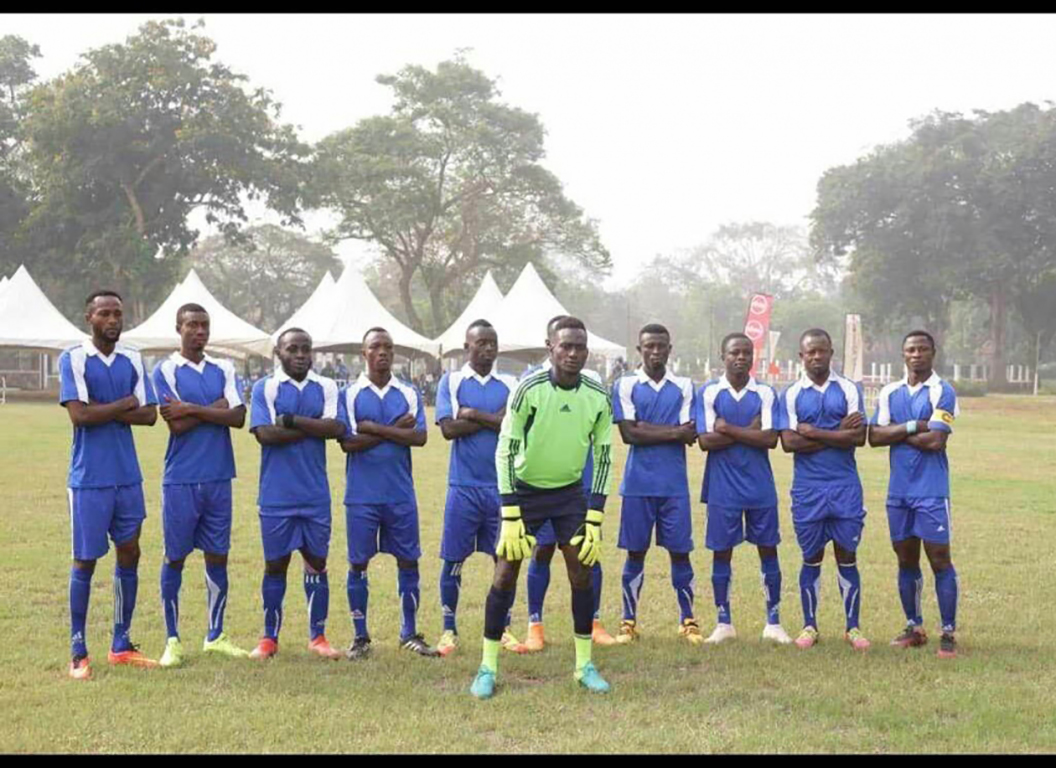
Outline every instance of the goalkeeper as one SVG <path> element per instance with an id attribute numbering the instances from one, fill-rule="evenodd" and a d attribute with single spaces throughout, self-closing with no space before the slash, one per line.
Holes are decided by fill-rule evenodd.
<path id="1" fill-rule="evenodd" d="M 588 355 L 586 328 L 581 320 L 568 316 L 553 325 L 550 337 L 550 370 L 542 370 L 522 380 L 510 397 L 501 427 L 496 455 L 497 476 L 502 503 L 502 518 L 494 579 L 486 601 L 482 663 L 470 689 L 475 697 L 485 699 L 493 696 L 502 634 L 513 598 L 521 560 L 530 556 L 534 542 L 533 532 L 550 520 L 567 566 L 571 587 L 576 663 L 574 677 L 581 686 L 595 693 L 608 693 L 609 686 L 591 662 L 591 638 L 594 613 L 591 568 L 599 558 L 604 504 L 611 484 L 611 441 L 612 407 L 608 392 L 602 385 L 580 374 Z M 595 459 L 591 497 L 586 499 L 581 476 L 592 437 Z"/>

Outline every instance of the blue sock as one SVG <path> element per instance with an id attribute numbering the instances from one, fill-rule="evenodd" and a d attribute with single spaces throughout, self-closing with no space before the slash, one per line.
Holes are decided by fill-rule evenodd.
<path id="1" fill-rule="evenodd" d="M 550 564 L 537 562 L 534 558 L 529 561 L 527 576 L 527 599 L 530 624 L 543 621 L 543 606 L 550 579 Z"/>
<path id="2" fill-rule="evenodd" d="M 182 568 L 174 568 L 169 562 L 164 562 L 161 567 L 160 580 L 160 587 L 164 618 L 166 627 L 166 637 L 179 638 L 178 628 L 179 610 L 179 594 L 182 583 Z"/>
<path id="3" fill-rule="evenodd" d="M 782 579 L 778 556 L 762 558 L 761 564 L 762 580 L 766 601 L 767 624 L 780 624 L 779 609 L 781 594 Z"/>
<path id="4" fill-rule="evenodd" d="M 445 561 L 442 566 L 439 585 L 443 618 L 443 629 L 457 633 L 456 616 L 461 584 L 461 573 L 463 562 Z"/>
<path id="5" fill-rule="evenodd" d="M 114 575 L 114 589 L 115 599 L 112 650 L 116 652 L 131 650 L 131 643 L 129 636 L 130 628 L 135 606 L 138 588 L 138 568 L 126 568 L 116 565 Z"/>
<path id="6" fill-rule="evenodd" d="M 264 636 L 277 641 L 281 629 L 283 609 L 283 602 L 287 585 L 286 574 L 274 575 L 265 573 L 262 584 L 262 597 L 264 609 Z"/>
<path id="7" fill-rule="evenodd" d="M 692 563 L 688 560 L 672 561 L 671 566 L 671 582 L 676 594 L 680 611 L 680 624 L 694 617 L 695 578 Z"/>
<path id="8" fill-rule="evenodd" d="M 956 570 L 952 564 L 948 568 L 934 573 L 936 591 L 942 625 L 942 631 L 953 633 L 956 629 L 956 616 L 959 588 Z"/>
<path id="9" fill-rule="evenodd" d="M 633 560 L 629 557 L 625 560 L 622 577 L 623 620 L 636 620 L 637 611 L 639 599 L 644 581 L 644 560 Z"/>
<path id="10" fill-rule="evenodd" d="M 600 617 L 601 593 L 602 593 L 603 577 L 602 567 L 600 562 L 596 562 L 592 568 L 592 582 L 593 604 L 593 619 L 597 621 Z"/>
<path id="11" fill-rule="evenodd" d="M 416 625 L 416 616 L 420 599 L 419 584 L 419 571 L 416 565 L 414 568 L 398 568 L 398 593 L 400 598 L 402 614 L 400 635 L 401 641 L 417 634 Z"/>
<path id="12" fill-rule="evenodd" d="M 87 614 L 91 589 L 92 572 L 72 566 L 70 571 L 69 590 L 69 595 L 71 622 L 71 656 L 86 656 L 87 652 L 85 635 Z"/>
<path id="13" fill-rule="evenodd" d="M 850 630 L 859 626 L 860 593 L 861 589 L 859 572 L 855 562 L 847 565 L 838 563 L 837 577 L 846 616 L 846 630 Z"/>
<path id="14" fill-rule="evenodd" d="M 346 583 L 350 613 L 353 621 L 354 633 L 356 637 L 369 637 L 367 626 L 367 610 L 369 598 L 369 584 L 366 571 L 349 570 Z"/>
<path id="15" fill-rule="evenodd" d="M 918 565 L 914 568 L 899 568 L 898 575 L 898 589 L 901 602 L 908 624 L 921 627 L 923 623 L 921 601 L 923 582 L 923 575 Z"/>
<path id="16" fill-rule="evenodd" d="M 804 619 L 804 627 L 809 626 L 817 629 L 817 621 L 816 616 L 820 595 L 821 563 L 809 564 L 804 562 L 801 568 L 799 579 L 800 592 Z"/>
<path id="17" fill-rule="evenodd" d="M 731 624 L 731 615 L 728 594 L 732 573 L 732 566 L 730 561 L 720 560 L 713 560 L 711 578 L 713 587 L 714 599 L 717 610 L 718 623 Z"/>
<path id="18" fill-rule="evenodd" d="M 325 570 L 320 572 L 310 570 L 306 567 L 304 571 L 304 589 L 308 608 L 309 628 L 309 640 L 314 640 L 318 637 L 325 634 L 325 626 L 328 615 L 329 601 L 329 593 L 328 574 Z"/>
<path id="19" fill-rule="evenodd" d="M 211 642 L 217 639 L 223 632 L 223 625 L 228 593 L 228 577 L 226 565 L 207 563 L 205 565 L 205 574 L 207 593 L 208 627 L 207 640 Z"/>

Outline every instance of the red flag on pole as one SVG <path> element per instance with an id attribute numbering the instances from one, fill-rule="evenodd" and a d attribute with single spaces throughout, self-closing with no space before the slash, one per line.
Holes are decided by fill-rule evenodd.
<path id="1" fill-rule="evenodd" d="M 745 324 L 744 332 L 753 343 L 754 351 L 753 365 L 750 373 L 754 376 L 756 371 L 756 367 L 763 354 L 768 336 L 773 302 L 773 296 L 758 293 L 752 295 L 749 304 Z"/>

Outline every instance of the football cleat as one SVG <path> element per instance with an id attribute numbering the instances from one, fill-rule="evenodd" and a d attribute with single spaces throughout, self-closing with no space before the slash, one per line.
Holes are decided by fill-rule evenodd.
<path id="1" fill-rule="evenodd" d="M 780 624 L 767 624 L 764 628 L 762 635 L 762 639 L 772 641 L 782 645 L 790 644 L 793 642 L 791 637 L 787 633 Z"/>
<path id="2" fill-rule="evenodd" d="M 425 641 L 423 635 L 421 633 L 405 638 L 401 638 L 401 648 L 411 651 L 425 657 L 439 657 L 441 654 L 434 648 L 429 646 Z"/>
<path id="3" fill-rule="evenodd" d="M 795 640 L 795 645 L 802 649 L 807 649 L 812 647 L 818 643 L 820 639 L 819 631 L 814 626 L 805 626 Z"/>
<path id="4" fill-rule="evenodd" d="M 854 650 L 863 651 L 868 650 L 871 644 L 869 640 L 862 634 L 859 628 L 855 627 L 845 633 L 845 640 Z"/>
<path id="5" fill-rule="evenodd" d="M 458 635 L 452 630 L 445 630 L 442 634 L 437 644 L 436 649 L 441 656 L 445 657 L 455 652 L 458 646 Z"/>
<path id="6" fill-rule="evenodd" d="M 124 665 L 142 668 L 155 668 L 159 665 L 157 661 L 149 658 L 140 652 L 137 646 L 131 645 L 128 649 L 116 652 L 112 650 L 108 652 L 108 662 L 112 665 Z"/>
<path id="7" fill-rule="evenodd" d="M 603 626 L 600 620 L 594 618 L 592 632 L 592 642 L 597 645 L 606 646 L 615 645 L 617 641 L 608 632 Z"/>
<path id="8" fill-rule="evenodd" d="M 905 648 L 924 646 L 928 640 L 927 635 L 924 629 L 913 624 L 908 624 L 900 634 L 890 642 L 890 645 Z"/>
<path id="9" fill-rule="evenodd" d="M 592 662 L 587 662 L 582 669 L 576 671 L 574 676 L 579 685 L 591 692 L 596 693 L 608 693 L 610 690 L 610 685 L 602 678 Z"/>
<path id="10" fill-rule="evenodd" d="M 227 656 L 233 658 L 248 658 L 250 653 L 234 644 L 225 633 L 221 633 L 216 639 L 211 641 L 206 638 L 203 642 L 203 653 L 212 653 Z"/>
<path id="11" fill-rule="evenodd" d="M 683 638 L 692 645 L 701 645 L 704 641 L 698 622 L 694 619 L 690 618 L 684 620 L 678 628 L 678 636 Z"/>
<path id="12" fill-rule="evenodd" d="M 718 623 L 712 633 L 704 642 L 708 644 L 719 644 L 725 641 L 737 638 L 736 632 L 732 624 Z"/>
<path id="13" fill-rule="evenodd" d="M 526 646 L 517 639 L 508 628 L 503 633 L 500 642 L 503 648 L 508 651 L 518 654 L 523 654 L 528 652 Z"/>
<path id="14" fill-rule="evenodd" d="M 618 644 L 629 644 L 640 640 L 640 633 L 635 620 L 623 619 L 621 623 L 616 639 Z"/>
<path id="15" fill-rule="evenodd" d="M 527 637 L 523 644 L 527 652 L 537 652 L 543 650 L 545 643 L 544 631 L 542 622 L 529 623 Z"/>
<path id="16" fill-rule="evenodd" d="M 331 659 L 337 659 L 341 657 L 342 652 L 332 647 L 324 635 L 320 634 L 314 639 L 309 642 L 308 647 L 309 651 L 324 658 Z"/>
<path id="17" fill-rule="evenodd" d="M 494 695 L 495 683 L 495 675 L 493 671 L 481 665 L 470 687 L 470 693 L 475 697 L 482 700 L 489 699 Z"/>
<path id="18" fill-rule="evenodd" d="M 90 680 L 92 675 L 90 665 L 90 661 L 88 656 L 76 656 L 71 661 L 69 667 L 69 675 L 72 679 L 79 680 Z"/>
<path id="19" fill-rule="evenodd" d="M 953 633 L 949 632 L 943 632 L 940 639 L 940 646 L 938 652 L 938 658 L 955 658 L 957 654 L 956 647 L 956 641 Z"/>
<path id="20" fill-rule="evenodd" d="M 178 637 L 168 637 L 163 654 L 159 661 L 159 666 L 165 668 L 178 667 L 184 662 L 182 645 Z"/>
<path id="21" fill-rule="evenodd" d="M 262 637 L 255 648 L 249 653 L 249 658 L 256 660 L 264 660 L 272 658 L 277 654 L 278 646 L 277 640 L 266 637 Z"/>
<path id="22" fill-rule="evenodd" d="M 353 641 L 346 652 L 346 658 L 351 661 L 366 659 L 371 655 L 371 638 L 367 635 L 362 636 L 357 636 Z"/>

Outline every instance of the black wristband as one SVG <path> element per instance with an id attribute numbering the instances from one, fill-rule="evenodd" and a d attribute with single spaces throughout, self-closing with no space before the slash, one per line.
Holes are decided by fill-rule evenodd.
<path id="1" fill-rule="evenodd" d="M 282 415 L 282 426 L 286 428 L 291 429 L 295 428 L 294 419 L 295 418 L 294 414 L 287 413 Z"/>

